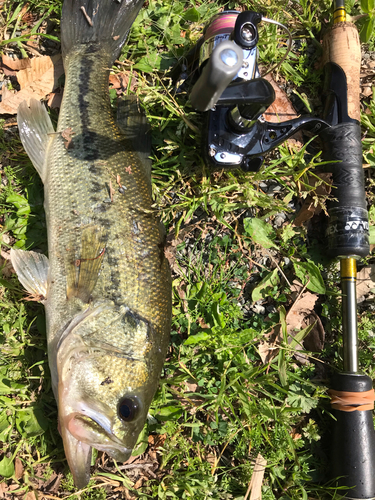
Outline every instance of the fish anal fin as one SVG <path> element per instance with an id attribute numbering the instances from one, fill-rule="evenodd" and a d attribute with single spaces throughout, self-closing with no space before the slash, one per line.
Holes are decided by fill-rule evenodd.
<path id="1" fill-rule="evenodd" d="M 105 252 L 105 237 L 102 228 L 95 226 L 89 226 L 83 229 L 81 240 L 81 245 L 79 254 L 74 255 L 70 254 L 67 264 L 67 298 L 75 297 L 81 299 L 84 303 L 88 303 L 97 281 Z"/>
<path id="2" fill-rule="evenodd" d="M 26 251 L 18 249 L 11 249 L 10 256 L 12 264 L 18 276 L 19 280 L 26 290 L 37 300 L 44 302 L 47 297 L 47 288 L 49 264 L 48 259 L 45 255 L 32 251 Z"/>
<path id="3" fill-rule="evenodd" d="M 51 139 L 51 135 L 55 132 L 50 118 L 44 105 L 35 99 L 30 99 L 30 108 L 25 100 L 18 106 L 17 119 L 21 141 L 27 154 L 30 158 L 35 168 L 39 174 L 43 182 L 45 182 L 46 176 L 47 162 L 45 162 L 48 143 Z"/>

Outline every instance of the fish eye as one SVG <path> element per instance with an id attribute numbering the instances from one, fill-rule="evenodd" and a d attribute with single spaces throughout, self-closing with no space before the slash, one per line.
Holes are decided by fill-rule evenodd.
<path id="1" fill-rule="evenodd" d="M 118 409 L 119 416 L 123 421 L 128 422 L 132 421 L 138 416 L 139 404 L 139 403 L 135 398 L 125 397 L 120 401 Z"/>

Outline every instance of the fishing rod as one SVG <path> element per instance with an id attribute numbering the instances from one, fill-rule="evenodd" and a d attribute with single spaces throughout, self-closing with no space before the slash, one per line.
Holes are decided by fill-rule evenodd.
<path id="1" fill-rule="evenodd" d="M 326 60 L 324 85 L 326 97 L 324 118 L 331 126 L 320 133 L 323 147 L 322 159 L 328 162 L 335 161 L 325 169 L 332 173 L 334 201 L 328 204 L 329 223 L 326 232 L 330 256 L 340 260 L 340 269 L 342 296 L 343 370 L 332 378 L 330 390 L 332 413 L 336 420 L 332 423 L 331 458 L 331 478 L 339 478 L 340 492 L 350 499 L 375 499 L 375 435 L 373 423 L 374 393 L 371 378 L 360 373 L 358 365 L 357 309 L 356 286 L 357 260 L 369 254 L 369 230 L 362 160 L 360 117 L 360 79 L 361 51 L 357 28 L 351 23 L 347 22 L 344 0 L 335 0 L 332 28 L 323 39 L 323 52 Z"/>
<path id="2" fill-rule="evenodd" d="M 258 24 L 264 22 L 276 23 L 287 32 L 289 40 L 285 58 L 291 46 L 291 36 L 286 27 L 255 12 L 225 11 L 213 17 L 198 43 L 172 73 L 178 91 L 195 81 L 189 97 L 193 107 L 203 112 L 202 145 L 204 159 L 213 169 L 240 168 L 245 171 L 258 171 L 262 164 L 264 155 L 301 129 L 307 129 L 320 136 L 322 144 L 322 158 L 325 163 L 324 170 L 332 174 L 332 199 L 328 205 L 329 220 L 326 233 L 330 257 L 340 259 L 342 298 L 343 371 L 333 377 L 330 390 L 332 410 L 335 420 L 332 426 L 331 478 L 339 478 L 340 491 L 349 499 L 375 500 L 375 435 L 372 418 L 374 403 L 374 392 L 371 378 L 358 372 L 356 277 L 357 260 L 369 254 L 369 230 L 362 161 L 359 88 L 361 51 L 357 28 L 346 20 L 344 0 L 335 0 L 333 26 L 322 41 L 325 61 L 324 93 L 325 97 L 323 119 L 307 115 L 288 121 L 277 123 L 266 122 L 262 115 L 275 99 L 274 87 L 260 75 L 257 62 Z"/>

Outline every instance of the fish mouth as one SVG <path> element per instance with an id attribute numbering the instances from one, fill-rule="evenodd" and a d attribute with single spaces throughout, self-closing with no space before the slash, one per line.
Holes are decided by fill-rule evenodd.
<path id="1" fill-rule="evenodd" d="M 82 489 L 88 484 L 90 477 L 90 471 L 92 452 L 92 447 L 107 453 L 118 462 L 123 462 L 129 459 L 133 448 L 126 448 L 121 441 L 111 432 L 107 432 L 99 422 L 90 417 L 77 412 L 74 412 L 62 418 L 60 428 L 63 440 L 65 453 L 69 467 L 73 475 L 75 485 L 78 489 Z M 96 420 L 102 420 L 99 415 Z"/>
<path id="2" fill-rule="evenodd" d="M 117 461 L 124 462 L 130 457 L 133 448 L 127 448 L 113 433 L 109 424 L 109 419 L 100 415 L 85 415 L 75 412 L 68 415 L 64 418 L 64 422 L 69 433 L 78 441 L 102 451 L 106 452 Z"/>

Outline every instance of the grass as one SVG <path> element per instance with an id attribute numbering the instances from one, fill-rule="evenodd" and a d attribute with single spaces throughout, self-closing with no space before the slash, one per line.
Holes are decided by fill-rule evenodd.
<path id="1" fill-rule="evenodd" d="M 150 416 L 135 451 L 134 461 L 126 470 L 100 453 L 94 457 L 92 480 L 80 497 L 89 500 L 109 498 L 210 499 L 244 499 L 259 452 L 268 461 L 261 494 L 265 500 L 340 499 L 340 491 L 326 474 L 330 456 L 327 436 L 332 421 L 326 391 L 330 369 L 341 368 L 341 349 L 337 267 L 325 259 L 319 232 L 292 225 L 296 205 L 309 197 L 315 205 L 324 208 L 325 196 L 317 193 L 315 169 L 320 158 L 284 145 L 270 155 L 259 173 L 249 175 L 239 171 L 210 172 L 203 163 L 199 147 L 201 115 L 192 109 L 185 93 L 175 95 L 167 71 L 199 38 L 203 27 L 222 4 L 150 0 L 138 17 L 115 72 L 126 70 L 137 74 L 136 92 L 151 122 L 153 142 L 153 194 L 168 232 L 168 245 L 173 271 L 173 317 L 171 342 L 160 386 L 150 409 Z M 34 491 L 37 498 L 77 498 L 56 427 L 57 411 L 52 392 L 46 354 L 44 313 L 42 305 L 22 300 L 26 296 L 16 277 L 8 273 L 5 260 L 0 283 L 1 314 L 0 395 L 1 486 L 20 499 Z M 2 183 L 0 197 L 2 249 L 12 247 L 46 249 L 46 232 L 43 209 L 42 186 L 12 128 L 5 128 L 0 137 Z M 311 99 L 320 95 L 320 74 L 315 65 L 320 54 L 315 48 L 330 12 L 330 1 L 304 1 L 281 5 L 275 2 L 247 2 L 243 4 L 289 26 L 295 39 L 295 49 L 278 70 L 279 77 Z M 294 355 L 304 333 L 291 340 L 286 333 L 286 313 L 293 303 L 292 284 L 297 279 L 318 297 L 316 308 L 324 324 L 326 339 L 322 352 L 305 352 L 309 362 L 302 365 Z M 373 377 L 374 321 L 369 310 L 361 310 L 359 330 L 361 368 Z M 280 60 L 286 47 L 273 25 L 263 27 L 260 42 L 261 64 L 266 67 Z M 25 2 L 4 4 L 2 14 L 7 35 L 19 37 L 11 47 L 18 51 L 25 25 L 19 15 Z M 363 127 L 368 131 L 364 142 L 364 157 L 371 170 L 374 166 L 375 98 L 364 103 L 371 112 L 362 116 Z M 59 20 L 61 4 L 55 1 L 29 2 L 27 7 L 41 19 L 48 12 Z M 260 349 L 276 335 L 275 357 L 263 364 Z M 262 186 L 266 180 L 281 188 L 270 196 Z M 370 175 L 367 184 L 369 200 L 375 199 Z M 286 214 L 281 225 L 274 224 L 279 214 Z M 227 8 L 239 8 L 238 2 L 228 2 Z M 1 40 L 3 51 L 10 41 Z"/>

